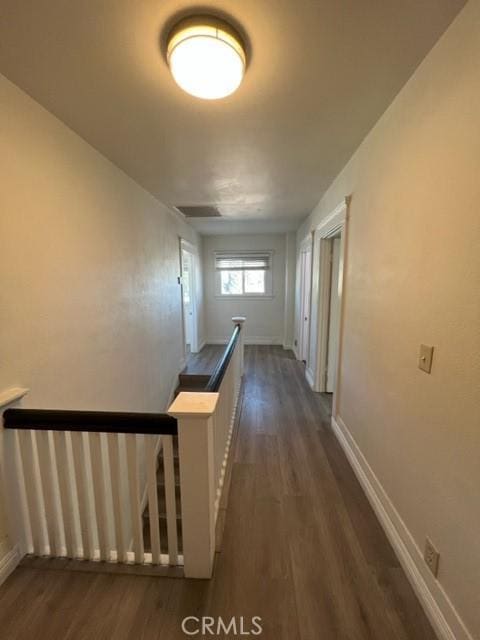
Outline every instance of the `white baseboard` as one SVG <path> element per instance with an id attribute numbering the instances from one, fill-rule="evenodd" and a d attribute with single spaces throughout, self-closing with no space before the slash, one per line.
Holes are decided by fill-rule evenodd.
<path id="1" fill-rule="evenodd" d="M 306 368 L 305 371 L 305 376 L 309 385 L 313 390 L 314 384 L 314 375 L 312 371 L 308 368 Z"/>
<path id="2" fill-rule="evenodd" d="M 282 345 L 282 338 L 278 337 L 266 337 L 258 336 L 260 337 L 250 336 L 246 336 L 245 341 L 244 339 L 244 344 L 249 345 Z"/>
<path id="3" fill-rule="evenodd" d="M 417 596 L 440 640 L 474 640 L 442 587 L 429 571 L 425 564 L 420 550 L 402 519 L 341 418 L 332 419 L 332 428 L 354 471 L 408 578 Z"/>
<path id="4" fill-rule="evenodd" d="M 244 344 L 249 345 L 282 345 L 282 338 L 278 337 L 246 336 L 244 340 Z M 228 343 L 230 337 L 226 338 L 210 338 L 207 340 L 207 344 L 220 345 Z"/>
<path id="5" fill-rule="evenodd" d="M 0 560 L 0 586 L 5 581 L 18 565 L 21 559 L 21 554 L 18 545 L 15 545 L 12 549 L 5 554 Z"/>

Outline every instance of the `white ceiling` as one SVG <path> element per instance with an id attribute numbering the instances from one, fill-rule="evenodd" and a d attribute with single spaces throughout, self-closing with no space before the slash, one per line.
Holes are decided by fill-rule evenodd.
<path id="1" fill-rule="evenodd" d="M 246 32 L 250 45 L 249 67 L 240 90 L 226 99 L 214 102 L 195 99 L 182 92 L 172 81 L 158 42 L 167 22 L 190 5 L 183 0 L 106 0 L 89 2 L 58 0 L 0 0 L 0 71 L 32 96 L 167 205 L 215 204 L 226 217 L 275 221 L 276 230 L 293 227 L 310 212 L 337 173 L 462 6 L 465 0 L 210 0 L 207 5 L 213 10 L 225 12 Z M 198 221 L 195 225 L 208 234 L 209 222 Z"/>

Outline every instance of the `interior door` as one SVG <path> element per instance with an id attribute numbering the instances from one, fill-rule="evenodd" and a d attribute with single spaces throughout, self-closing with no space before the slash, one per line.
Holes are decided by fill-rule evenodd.
<path id="1" fill-rule="evenodd" d="M 310 318 L 310 306 L 311 284 L 311 249 L 308 249 L 302 252 L 302 263 L 301 267 L 302 275 L 301 322 L 301 329 L 300 334 L 301 338 L 300 351 L 300 359 L 306 362 L 308 357 L 309 340 Z"/>
<path id="2" fill-rule="evenodd" d="M 340 237 L 335 237 L 330 241 L 331 247 L 332 262 L 331 275 L 330 298 L 329 320 L 328 333 L 327 370 L 327 375 L 326 392 L 334 393 L 336 378 L 336 370 L 338 358 L 338 345 L 339 331 L 340 309 L 339 286 L 340 253 L 341 241 Z"/>
<path id="3" fill-rule="evenodd" d="M 183 296 L 184 318 L 185 340 L 187 352 L 191 351 L 193 331 L 193 316 L 192 293 L 192 257 L 190 253 L 182 249 L 182 290 Z"/>

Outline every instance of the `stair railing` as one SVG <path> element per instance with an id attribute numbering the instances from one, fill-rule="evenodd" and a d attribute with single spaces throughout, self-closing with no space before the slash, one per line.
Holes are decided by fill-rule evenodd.
<path id="1" fill-rule="evenodd" d="M 243 317 L 235 317 L 232 336 L 204 392 L 180 392 L 165 414 L 46 410 L 14 408 L 4 411 L 3 474 L 11 534 L 23 555 L 147 565 L 183 565 L 185 577 L 208 578 L 212 576 L 215 547 L 216 523 L 224 485 L 243 371 Z M 181 521 L 177 512 L 176 465 L 179 469 Z M 159 499 L 165 510 L 163 521 L 159 513 Z M 163 487 L 158 485 L 159 473 L 163 478 Z M 178 452 L 174 448 L 178 434 Z M 144 549 L 148 537 L 149 550 Z"/>
<path id="2" fill-rule="evenodd" d="M 177 420 L 165 414 L 16 409 L 7 409 L 4 413 L 4 478 L 13 538 L 17 541 L 22 555 L 29 554 L 37 556 L 135 564 L 176 565 L 184 563 L 178 552 L 177 522 L 175 490 L 173 437 L 177 434 Z M 159 497 L 166 503 L 167 534 L 161 539 L 158 512 Z M 159 496 L 157 478 L 160 448 L 164 479 L 164 496 Z M 143 514 L 147 506 L 150 514 L 149 531 L 145 530 Z M 144 535 L 149 535 L 151 551 L 145 552 Z"/>
<path id="3" fill-rule="evenodd" d="M 180 392 L 168 410 L 169 414 L 177 419 L 180 463 L 181 503 L 184 567 L 186 577 L 199 578 L 208 578 L 212 576 L 215 548 L 216 524 L 225 478 L 243 372 L 243 334 L 242 327 L 245 321 L 244 317 L 233 317 L 234 331 L 225 351 L 203 392 Z"/>

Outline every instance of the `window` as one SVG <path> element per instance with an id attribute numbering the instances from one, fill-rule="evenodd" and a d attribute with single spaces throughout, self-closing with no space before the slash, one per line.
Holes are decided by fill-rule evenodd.
<path id="1" fill-rule="evenodd" d="M 271 272 L 272 252 L 215 252 L 215 265 L 217 284 L 217 295 L 221 297 L 272 297 L 272 281 Z"/>

